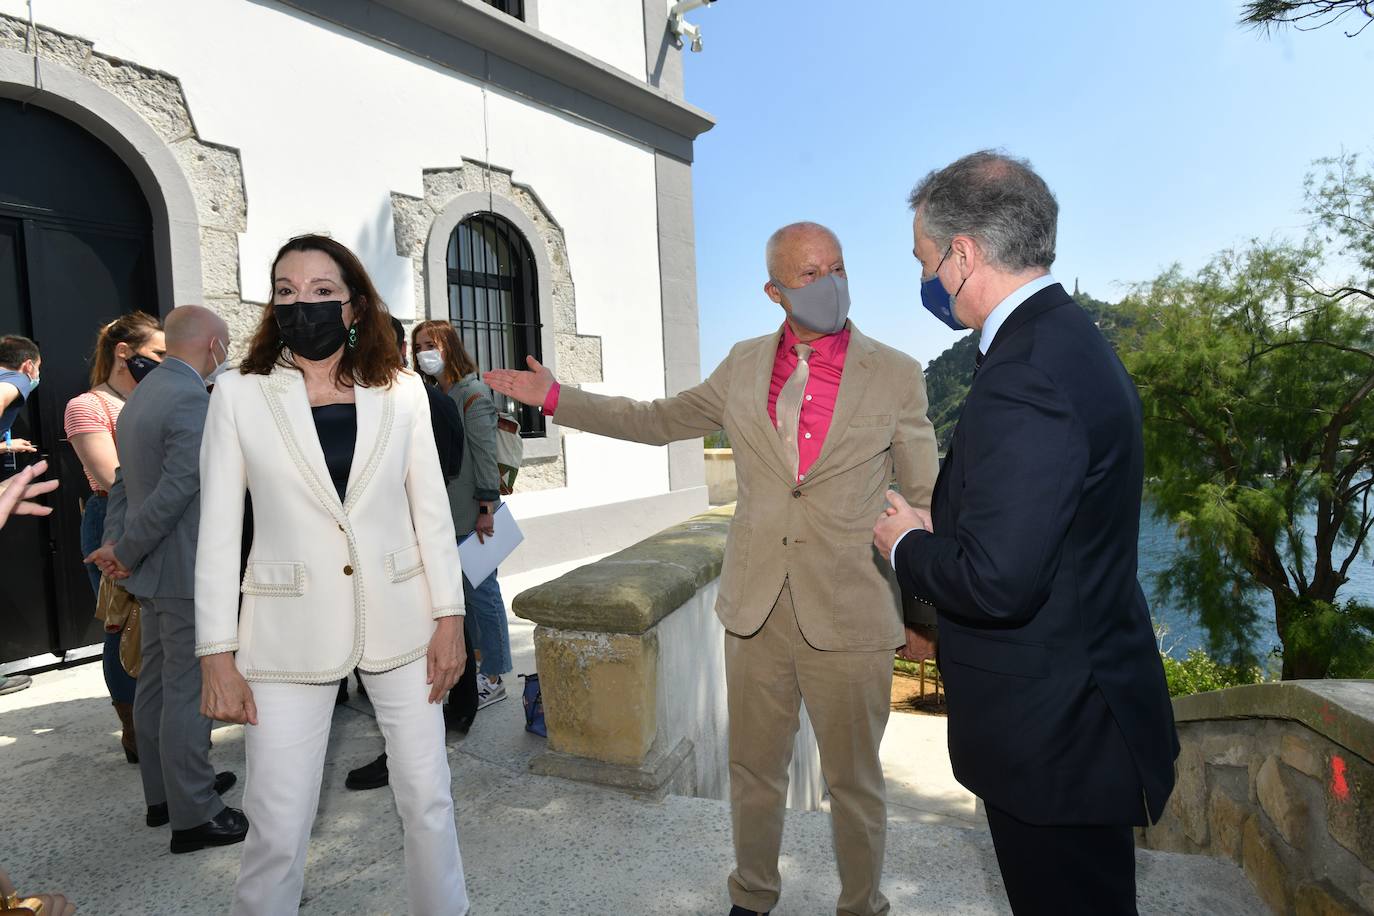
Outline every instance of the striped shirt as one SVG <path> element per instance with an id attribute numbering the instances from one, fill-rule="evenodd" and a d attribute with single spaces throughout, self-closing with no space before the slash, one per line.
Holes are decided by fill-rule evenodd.
<path id="1" fill-rule="evenodd" d="M 64 425 L 67 438 L 71 439 L 80 434 L 93 433 L 103 433 L 109 435 L 113 444 L 115 425 L 124 403 L 122 400 L 92 391 L 87 391 L 68 401 L 64 414 Z M 83 470 L 94 493 L 104 490 L 83 466 Z"/>

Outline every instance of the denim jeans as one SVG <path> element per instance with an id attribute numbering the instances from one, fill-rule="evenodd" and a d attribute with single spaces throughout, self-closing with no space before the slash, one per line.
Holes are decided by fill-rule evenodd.
<path id="1" fill-rule="evenodd" d="M 137 681 L 125 671 L 119 657 L 120 633 L 105 633 L 103 649 L 103 671 L 110 697 L 116 702 L 133 704 Z M 80 537 L 81 547 L 84 557 L 99 548 L 102 544 L 108 497 L 93 494 L 87 499 L 81 520 Z M 99 569 L 92 564 L 84 564 L 94 593 L 98 595 L 100 576 Z"/>
<path id="2" fill-rule="evenodd" d="M 489 678 L 498 677 L 512 670 L 513 665 L 511 657 L 507 614 L 497 579 L 496 571 L 474 588 L 464 575 L 463 582 L 468 624 L 475 630 L 476 647 L 481 653 L 479 672 Z"/>

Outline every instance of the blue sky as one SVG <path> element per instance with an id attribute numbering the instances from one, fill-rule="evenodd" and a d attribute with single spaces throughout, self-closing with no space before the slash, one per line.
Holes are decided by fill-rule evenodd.
<path id="1" fill-rule="evenodd" d="M 1150 4 L 899 0 L 836 3 L 823 0 L 723 0 L 688 17 L 703 28 L 705 51 L 686 55 L 687 100 L 716 116 L 719 124 L 697 141 L 694 182 L 703 377 L 718 364 L 733 342 L 776 328 L 782 313 L 764 295 L 763 243 L 777 225 L 810 218 L 835 228 L 844 243 L 856 323 L 867 332 L 928 362 L 958 337 L 921 311 L 905 196 L 924 173 L 978 148 L 999 147 L 1030 159 L 1056 193 L 1061 209 L 1056 277 L 1102 299 L 1118 300 L 1128 284 L 1149 279 L 1175 261 L 1196 269 L 1216 252 L 1254 237 L 1303 234 L 1302 181 L 1313 159 L 1349 150 L 1374 158 L 1374 30 L 1347 40 L 1338 27 L 1266 37 L 1236 25 L 1239 4 L 1230 0 L 1162 0 Z"/>

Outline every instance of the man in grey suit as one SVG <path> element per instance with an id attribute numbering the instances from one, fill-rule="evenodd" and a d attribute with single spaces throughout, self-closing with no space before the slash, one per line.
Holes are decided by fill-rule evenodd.
<path id="1" fill-rule="evenodd" d="M 241 811 L 226 807 L 218 796 L 236 781 L 233 773 L 215 774 L 209 760 L 211 721 L 201 714 L 201 669 L 195 654 L 194 574 L 199 520 L 199 456 L 209 397 L 206 386 L 227 361 L 228 327 L 217 314 L 198 305 L 175 308 L 165 320 L 167 352 L 164 362 L 138 385 L 120 414 L 115 436 L 120 465 L 110 495 L 103 546 L 88 558 L 140 600 L 142 619 L 142 664 L 134 711 L 149 827 L 172 822 L 171 852 L 180 853 L 243 841 L 249 824 Z"/>

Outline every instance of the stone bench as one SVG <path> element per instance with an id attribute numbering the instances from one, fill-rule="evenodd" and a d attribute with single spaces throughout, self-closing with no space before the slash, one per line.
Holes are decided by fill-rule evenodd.
<path id="1" fill-rule="evenodd" d="M 672 794 L 728 799 L 727 714 L 724 672 L 723 628 L 714 613 L 726 537 L 735 509 L 732 504 L 697 516 L 622 551 L 519 594 L 512 603 L 513 613 L 536 624 L 534 640 L 550 748 L 531 763 L 536 773 L 608 785 L 649 797 Z M 803 714 L 791 771 L 789 806 L 812 810 L 819 806 L 822 788 L 818 754 L 808 718 Z"/>

